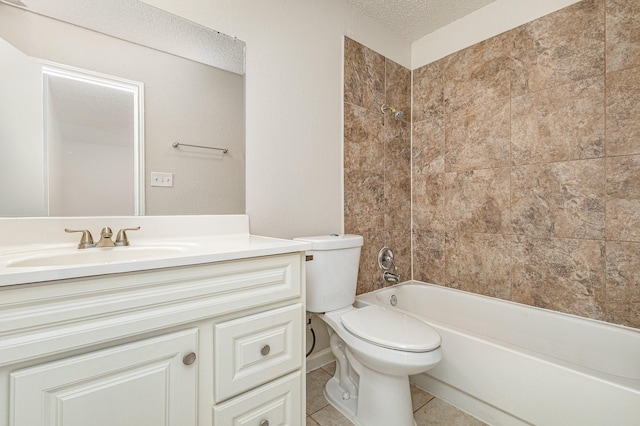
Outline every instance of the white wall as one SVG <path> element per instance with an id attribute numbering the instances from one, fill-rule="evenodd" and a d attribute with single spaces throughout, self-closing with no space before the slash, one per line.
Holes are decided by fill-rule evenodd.
<path id="1" fill-rule="evenodd" d="M 533 1 L 513 0 L 497 0 L 484 7 L 414 42 L 411 47 L 412 52 L 411 69 L 415 69 L 442 58 L 450 54 L 536 19 L 577 2 L 578 0 L 537 0 Z"/>
<path id="2" fill-rule="evenodd" d="M 251 233 L 282 237 L 291 237 L 343 231 L 342 170 L 343 36 L 347 35 L 406 67 L 410 67 L 410 44 L 358 12 L 343 0 L 195 0 L 188 2 L 177 0 L 144 0 L 149 3 L 247 42 L 247 69 L 246 78 L 247 212 L 251 219 Z"/>
<path id="3" fill-rule="evenodd" d="M 40 65 L 0 38 L 0 96 L 4 99 L 12 99 L 12 102 L 0 102 L 0 216 L 13 216 L 27 214 L 34 216 L 43 216 L 46 212 L 44 186 L 44 164 L 42 114 L 41 76 Z"/>

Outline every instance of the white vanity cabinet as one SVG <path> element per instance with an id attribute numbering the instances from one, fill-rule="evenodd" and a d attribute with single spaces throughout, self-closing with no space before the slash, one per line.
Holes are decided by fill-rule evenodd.
<path id="1" fill-rule="evenodd" d="M 0 426 L 108 426 L 300 425 L 305 423 L 304 326 L 304 252 L 296 252 L 238 260 L 0 287 Z"/>

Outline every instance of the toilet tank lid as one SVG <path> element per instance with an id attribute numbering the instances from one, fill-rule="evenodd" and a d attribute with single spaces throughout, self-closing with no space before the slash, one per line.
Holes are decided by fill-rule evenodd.
<path id="1" fill-rule="evenodd" d="M 331 250 L 348 248 L 361 247 L 363 244 L 363 237 L 359 235 L 349 234 L 340 235 L 338 234 L 332 234 L 328 235 L 325 235 L 293 238 L 294 240 L 307 242 L 312 244 L 312 250 Z"/>

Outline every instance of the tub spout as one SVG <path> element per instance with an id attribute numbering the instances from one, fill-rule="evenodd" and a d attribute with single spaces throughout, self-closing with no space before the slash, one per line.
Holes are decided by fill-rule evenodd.
<path id="1" fill-rule="evenodd" d="M 391 282 L 395 284 L 396 284 L 400 282 L 400 274 L 395 274 L 389 271 L 384 271 L 383 274 L 383 279 L 387 282 Z"/>

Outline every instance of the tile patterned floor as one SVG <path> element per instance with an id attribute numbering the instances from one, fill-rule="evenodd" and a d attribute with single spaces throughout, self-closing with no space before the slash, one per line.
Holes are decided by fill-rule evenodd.
<path id="1" fill-rule="evenodd" d="M 353 424 L 329 404 L 323 394 L 325 384 L 332 376 L 335 370 L 335 363 L 330 364 L 307 373 L 307 390 L 306 399 L 307 411 L 306 426 L 349 426 Z M 472 417 L 449 404 L 412 385 L 411 390 L 415 419 L 418 426 L 432 426 L 436 425 L 449 426 L 484 426 L 484 423 Z"/>

